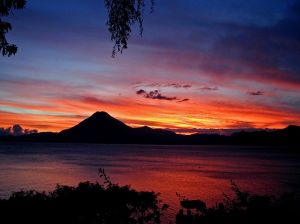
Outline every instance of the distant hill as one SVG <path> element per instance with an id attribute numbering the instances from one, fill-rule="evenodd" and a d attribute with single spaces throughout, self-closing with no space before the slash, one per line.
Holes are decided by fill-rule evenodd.
<path id="1" fill-rule="evenodd" d="M 63 130 L 58 133 L 45 132 L 19 136 L 4 136 L 0 137 L 0 140 L 9 141 L 28 141 L 51 142 L 82 142 L 91 143 L 130 144 L 176 144 L 199 145 L 203 144 L 212 145 L 299 145 L 300 133 L 300 127 L 291 125 L 284 129 L 272 131 L 261 131 L 247 132 L 243 131 L 235 133 L 230 136 L 226 136 L 214 134 L 203 134 L 181 135 L 171 131 L 160 129 L 153 129 L 149 127 L 145 127 L 133 128 L 114 118 L 105 112 L 97 112 L 73 127 Z"/>
<path id="2" fill-rule="evenodd" d="M 231 142 L 235 142 L 235 144 L 245 144 L 260 145 L 258 144 L 265 145 L 270 144 L 274 145 L 278 144 L 299 145 L 300 145 L 300 126 L 291 125 L 285 128 L 269 132 L 265 131 L 245 132 L 244 131 L 232 134 L 230 137 Z"/>

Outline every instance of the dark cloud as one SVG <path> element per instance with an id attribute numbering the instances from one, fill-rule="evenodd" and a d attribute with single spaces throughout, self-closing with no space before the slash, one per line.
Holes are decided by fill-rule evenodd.
<path id="1" fill-rule="evenodd" d="M 187 98 L 177 101 L 179 103 L 189 101 L 189 100 L 190 99 Z"/>
<path id="2" fill-rule="evenodd" d="M 148 92 L 142 89 L 141 89 L 137 91 L 136 92 L 137 95 L 141 95 L 146 98 L 151 99 L 165 100 L 172 101 L 177 100 L 178 104 L 179 103 L 185 102 L 190 100 L 187 98 L 181 99 L 177 97 L 171 97 L 160 94 L 162 93 L 158 90 L 155 90 Z"/>
<path id="3" fill-rule="evenodd" d="M 148 93 L 144 90 L 142 89 L 141 89 L 137 91 L 136 92 L 137 95 L 142 95 L 143 93 L 143 95 Z"/>
<path id="4" fill-rule="evenodd" d="M 200 88 L 200 90 L 211 91 L 217 91 L 218 89 L 218 87 L 217 87 L 204 86 Z"/>
<path id="5" fill-rule="evenodd" d="M 260 91 L 248 91 L 247 94 L 250 95 L 255 96 L 259 96 L 264 95 L 264 92 Z"/>
<path id="6" fill-rule="evenodd" d="M 146 98 L 162 100 L 166 100 L 170 101 L 177 100 L 179 99 L 176 97 L 170 97 L 162 95 L 159 90 L 155 90 L 148 92 L 144 91 L 146 90 L 141 89 L 135 92 L 137 93 L 135 94 L 142 95 Z"/>
<path id="7" fill-rule="evenodd" d="M 156 90 L 148 92 L 145 96 L 147 98 L 155 99 L 164 100 L 168 100 L 172 101 L 173 100 L 177 100 L 177 97 L 170 97 L 162 95 L 158 90 Z"/>
<path id="8" fill-rule="evenodd" d="M 176 88 L 191 88 L 192 86 L 188 84 L 183 85 L 174 83 L 170 84 L 168 86 Z"/>
<path id="9" fill-rule="evenodd" d="M 0 128 L 0 136 L 17 136 L 26 135 L 34 133 L 37 133 L 38 131 L 34 129 L 33 130 L 29 129 L 25 129 L 21 127 L 21 125 L 16 124 L 11 127 L 5 128 Z"/>

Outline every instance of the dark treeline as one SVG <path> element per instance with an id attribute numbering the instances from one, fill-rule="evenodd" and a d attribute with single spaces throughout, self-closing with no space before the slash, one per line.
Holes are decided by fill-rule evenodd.
<path id="1" fill-rule="evenodd" d="M 54 191 L 48 193 L 35 191 L 21 191 L 13 193 L 8 199 L 0 199 L 0 223 L 16 224 L 14 223 L 49 224 L 140 224 L 161 223 L 162 218 L 164 211 L 169 207 L 158 199 L 158 193 L 150 192 L 140 192 L 130 188 L 129 186 L 119 186 L 111 183 L 109 179 L 105 174 L 103 170 L 100 170 L 102 176 L 105 180 L 103 184 L 86 182 L 79 183 L 77 187 L 63 186 L 58 185 Z M 214 206 L 207 208 L 205 203 L 199 200 L 189 200 L 185 199 L 180 201 L 182 207 L 174 218 L 176 224 L 217 224 L 222 223 L 226 224 L 275 223 L 290 224 L 295 223 L 299 223 L 299 207 L 293 194 L 284 194 L 279 197 L 250 194 L 249 192 L 242 191 L 238 186 L 232 183 L 233 197 L 224 195 L 224 200 L 215 204 Z"/>

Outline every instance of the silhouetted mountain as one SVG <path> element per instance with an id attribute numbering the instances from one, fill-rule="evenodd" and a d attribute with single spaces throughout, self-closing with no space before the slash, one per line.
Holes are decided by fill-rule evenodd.
<path id="1" fill-rule="evenodd" d="M 128 126 L 122 122 L 112 117 L 107 112 L 97 112 L 73 127 L 62 131 L 58 133 L 45 132 L 19 136 L 2 136 L 0 140 L 13 141 L 30 141 L 53 142 L 76 142 L 99 143 L 104 143 L 119 144 L 123 143 L 130 144 L 176 144 L 199 145 L 203 144 L 214 145 L 299 145 L 300 133 L 300 127 L 292 125 L 286 128 L 274 131 L 261 131 L 247 132 L 243 131 L 235 133 L 230 136 L 226 136 L 214 134 L 204 134 L 180 135 L 168 130 L 158 129 L 153 129 L 146 126 L 137 128 L 133 128 Z"/>
<path id="2" fill-rule="evenodd" d="M 97 142 L 116 142 L 116 143 L 125 141 L 129 137 L 131 133 L 132 128 L 126 125 L 120 121 L 112 117 L 106 112 L 96 112 L 91 116 L 73 127 L 62 131 L 58 135 L 64 140 L 72 141 Z"/>
<path id="3" fill-rule="evenodd" d="M 61 131 L 58 135 L 61 141 L 84 142 L 90 142 L 113 143 L 148 143 L 153 142 L 162 143 L 166 143 L 166 139 L 170 136 L 177 136 L 174 132 L 158 129 L 153 129 L 149 127 L 133 128 L 128 126 L 122 122 L 112 117 L 106 112 L 96 112 L 90 117 L 81 122 L 77 125 L 69 129 Z"/>

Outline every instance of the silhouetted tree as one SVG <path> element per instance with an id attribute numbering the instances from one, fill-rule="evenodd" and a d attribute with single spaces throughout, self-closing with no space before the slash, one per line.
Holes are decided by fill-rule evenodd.
<path id="1" fill-rule="evenodd" d="M 17 50 L 17 46 L 13 44 L 8 43 L 7 38 L 6 40 L 6 35 L 12 28 L 12 27 L 11 23 L 2 20 L 2 17 L 7 16 L 11 14 L 13 9 L 14 10 L 22 9 L 25 7 L 26 1 L 24 0 L 0 0 L 0 51 L 4 57 L 6 55 L 10 56 L 16 54 Z"/>
<path id="2" fill-rule="evenodd" d="M 116 54 L 116 52 L 122 53 L 124 49 L 128 48 L 128 41 L 130 36 L 131 30 L 131 26 L 137 22 L 139 24 L 140 36 L 143 32 L 143 17 L 145 6 L 146 0 L 104 0 L 105 5 L 108 11 L 108 19 L 107 23 L 108 29 L 111 34 L 111 39 L 114 43 L 112 54 L 113 58 Z M 17 50 L 17 46 L 13 44 L 9 44 L 6 38 L 6 34 L 12 29 L 12 25 L 7 22 L 2 20 L 2 17 L 7 16 L 11 14 L 13 9 L 24 9 L 27 0 L 0 0 L 0 50 L 3 56 L 7 55 L 10 56 L 16 54 Z M 148 0 L 151 3 L 151 13 L 153 10 L 154 4 L 154 0 Z"/>
<path id="3" fill-rule="evenodd" d="M 107 23 L 108 29 L 111 34 L 111 40 L 115 42 L 112 54 L 114 58 L 116 51 L 122 53 L 123 49 L 127 49 L 127 43 L 130 36 L 131 30 L 131 25 L 137 22 L 139 23 L 140 35 L 142 35 L 143 31 L 143 14 L 145 6 L 145 0 L 105 0 L 105 5 L 108 11 L 108 19 Z M 149 0 L 151 3 L 151 11 L 153 11 L 154 4 L 154 0 Z"/>

